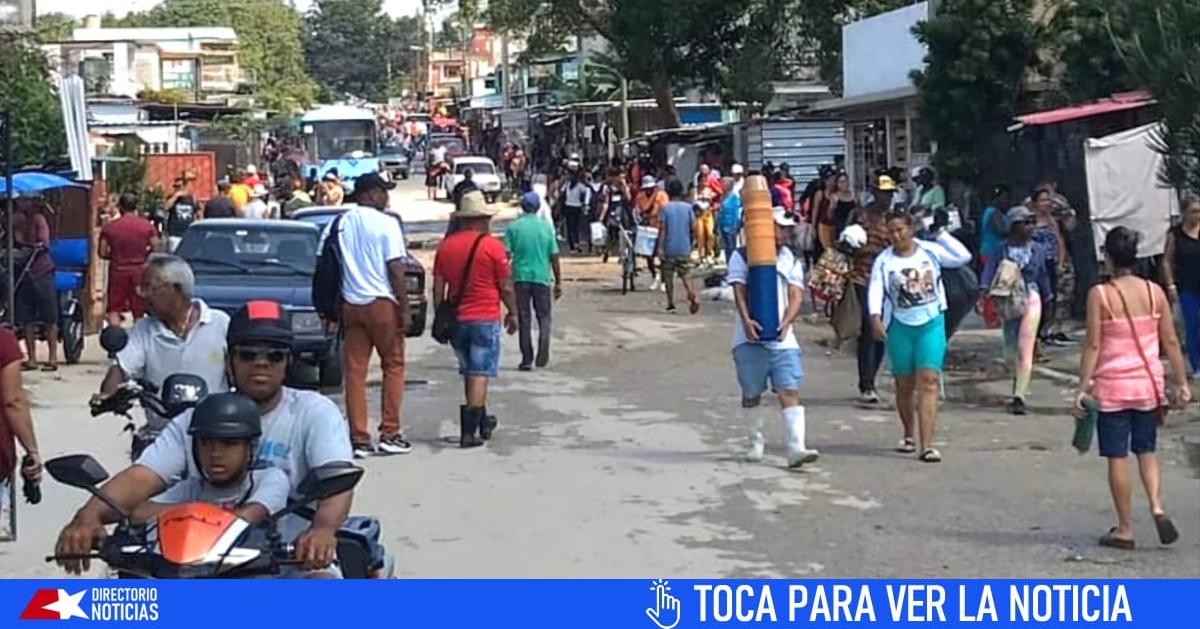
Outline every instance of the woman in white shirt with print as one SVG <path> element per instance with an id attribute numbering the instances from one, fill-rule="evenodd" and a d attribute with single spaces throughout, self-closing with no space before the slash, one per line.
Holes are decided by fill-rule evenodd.
<path id="1" fill-rule="evenodd" d="M 894 244 L 879 254 L 874 263 L 868 287 L 868 305 L 876 338 L 884 341 L 896 384 L 896 404 L 905 433 L 897 450 L 908 453 L 915 452 L 914 430 L 919 409 L 920 461 L 939 462 L 942 456 L 932 445 L 936 424 L 939 399 L 939 377 L 943 366 L 947 344 L 944 316 L 947 304 L 940 269 L 960 267 L 970 262 L 971 255 L 964 245 L 944 231 L 934 240 L 922 240 L 915 237 L 913 216 L 905 212 L 894 212 L 888 215 L 887 226 Z"/>

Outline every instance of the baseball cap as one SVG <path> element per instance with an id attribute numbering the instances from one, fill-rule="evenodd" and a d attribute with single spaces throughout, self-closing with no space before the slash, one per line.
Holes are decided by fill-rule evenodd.
<path id="1" fill-rule="evenodd" d="M 657 182 L 654 176 L 650 175 L 646 175 L 641 178 L 641 188 L 645 189 L 652 188 L 657 186 Z"/>
<path id="2" fill-rule="evenodd" d="M 888 175 L 879 175 L 875 188 L 881 191 L 894 191 L 896 187 L 894 180 Z"/>
<path id="3" fill-rule="evenodd" d="M 395 184 L 387 182 L 377 173 L 371 172 L 358 177 L 354 186 L 356 194 L 360 194 L 375 189 L 387 191 L 393 189 Z"/>
<path id="4" fill-rule="evenodd" d="M 774 219 L 775 224 L 786 227 L 792 227 L 796 225 L 794 219 L 788 216 L 785 209 L 781 206 L 777 206 L 772 209 L 773 221 Z"/>
<path id="5" fill-rule="evenodd" d="M 228 326 L 226 342 L 229 347 L 250 343 L 264 343 L 291 349 L 294 339 L 288 316 L 278 302 L 267 300 L 248 301 L 232 315 Z"/>
<path id="6" fill-rule="evenodd" d="M 535 212 L 540 209 L 541 199 L 539 195 L 535 192 L 528 192 L 521 197 L 520 206 L 524 212 Z"/>
<path id="7" fill-rule="evenodd" d="M 744 168 L 741 163 L 736 163 L 731 166 L 731 174 L 736 175 L 740 175 L 745 173 Z"/>
<path id="8" fill-rule="evenodd" d="M 1014 206 L 1008 210 L 1005 216 L 1006 224 L 1011 227 L 1014 223 L 1031 221 L 1034 217 L 1034 213 L 1027 207 L 1023 205 Z"/>

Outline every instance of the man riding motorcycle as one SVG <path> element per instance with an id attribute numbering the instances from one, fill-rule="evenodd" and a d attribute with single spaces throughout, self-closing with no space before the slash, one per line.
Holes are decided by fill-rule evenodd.
<path id="1" fill-rule="evenodd" d="M 291 359 L 293 337 L 287 316 L 277 302 L 253 300 L 241 308 L 230 321 L 227 340 L 229 374 L 238 391 L 255 402 L 261 414 L 262 430 L 255 467 L 277 467 L 287 474 L 294 497 L 298 486 L 312 468 L 332 463 L 352 464 L 352 454 L 347 425 L 336 405 L 319 393 L 288 388 L 282 385 Z M 177 481 L 199 474 L 188 433 L 193 412 L 187 411 L 176 417 L 133 465 L 114 476 L 101 489 L 123 509 L 132 509 Z M 284 539 L 295 537 L 295 556 L 306 571 L 317 571 L 302 576 L 335 578 L 341 574 L 332 564 L 336 553 L 336 533 L 349 514 L 353 492 L 348 491 L 317 502 L 311 523 L 298 516 L 287 516 L 278 523 Z M 58 555 L 83 554 L 89 551 L 95 541 L 105 535 L 104 524 L 116 521 L 116 513 L 94 498 L 88 501 L 61 532 L 55 549 Z M 69 572 L 76 574 L 89 568 L 90 561 L 69 559 L 58 562 Z"/>
<path id="2" fill-rule="evenodd" d="M 101 385 L 100 392 L 91 399 L 96 404 L 112 393 L 129 378 L 142 378 L 160 388 L 167 376 L 176 373 L 189 373 L 204 379 L 210 393 L 227 391 L 225 339 L 230 318 L 224 313 L 210 308 L 201 300 L 193 298 L 194 276 L 187 262 L 175 255 L 155 254 L 146 263 L 138 290 L 144 301 L 147 316 L 137 321 L 129 331 L 127 345 L 118 352 Z M 170 419 L 147 410 L 147 424 L 139 431 L 140 443 L 148 443 L 166 426 Z M 135 456 L 141 448 L 135 445 Z"/>

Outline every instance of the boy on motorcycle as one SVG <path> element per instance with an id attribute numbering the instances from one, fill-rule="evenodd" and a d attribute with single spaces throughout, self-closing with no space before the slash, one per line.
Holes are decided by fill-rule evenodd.
<path id="1" fill-rule="evenodd" d="M 292 353 L 293 336 L 288 318 L 278 302 L 252 301 L 243 306 L 230 320 L 227 337 L 227 366 L 236 390 L 253 400 L 260 411 L 263 433 L 257 450 L 255 467 L 277 467 L 287 474 L 293 494 L 310 469 L 335 462 L 353 464 L 347 423 L 334 403 L 318 393 L 287 388 L 283 385 Z M 118 473 L 101 488 L 119 506 L 128 511 L 181 479 L 199 475 L 188 432 L 193 412 L 185 412 L 174 418 L 134 465 Z M 296 555 L 305 570 L 318 571 L 307 576 L 335 576 L 339 573 L 332 563 L 336 554 L 336 533 L 349 514 L 353 493 L 349 491 L 317 502 L 310 522 L 295 515 L 282 518 L 278 528 L 286 541 L 295 536 Z M 105 535 L 104 524 L 117 521 L 117 514 L 97 499 L 89 500 L 60 533 L 55 554 L 87 554 L 95 541 Z M 89 560 L 65 559 L 59 562 L 68 572 L 79 574 L 90 567 Z"/>
<path id="2" fill-rule="evenodd" d="M 290 488 L 286 474 L 278 468 L 252 469 L 257 443 L 262 433 L 261 420 L 258 408 L 250 398 L 237 393 L 217 393 L 207 397 L 195 407 L 187 433 L 192 437 L 192 454 L 200 474 L 180 481 L 134 510 L 132 516 L 133 521 L 148 521 L 174 505 L 195 502 L 208 502 L 229 510 L 251 524 L 258 524 L 286 506 Z"/>

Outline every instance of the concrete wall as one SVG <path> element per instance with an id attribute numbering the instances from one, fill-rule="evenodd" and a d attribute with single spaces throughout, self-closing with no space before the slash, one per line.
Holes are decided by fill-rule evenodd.
<path id="1" fill-rule="evenodd" d="M 925 47 L 917 41 L 912 32 L 912 27 L 930 16 L 929 2 L 921 2 L 862 20 L 845 26 L 842 30 L 843 54 L 844 97 L 853 97 L 896 89 L 911 85 L 910 71 L 924 67 Z"/>

